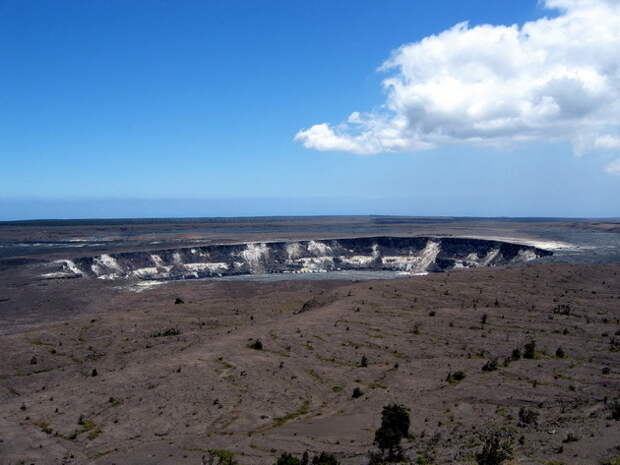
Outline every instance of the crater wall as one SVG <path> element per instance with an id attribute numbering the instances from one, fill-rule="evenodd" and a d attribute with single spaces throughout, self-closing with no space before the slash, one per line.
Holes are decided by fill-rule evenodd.
<path id="1" fill-rule="evenodd" d="M 482 239 L 426 237 L 365 237 L 333 240 L 316 240 L 289 242 L 257 242 L 227 245 L 218 245 L 108 254 L 56 261 L 50 264 L 50 270 L 42 276 L 50 278 L 70 278 L 77 277 L 107 279 L 156 279 L 160 280 L 189 279 L 233 275 L 273 273 L 306 273 L 345 270 L 386 270 L 413 273 L 438 272 L 459 268 L 491 267 L 524 263 L 551 254 L 551 252 L 526 245 Z"/>

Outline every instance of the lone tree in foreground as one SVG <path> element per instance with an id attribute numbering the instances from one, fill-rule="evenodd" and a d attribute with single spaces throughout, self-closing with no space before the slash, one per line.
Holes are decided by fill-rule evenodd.
<path id="1" fill-rule="evenodd" d="M 400 443 L 403 438 L 409 437 L 410 420 L 408 411 L 404 406 L 396 404 L 392 404 L 384 407 L 382 411 L 382 420 L 381 425 L 375 433 L 375 437 L 374 442 L 381 451 L 384 458 L 387 462 L 392 462 L 402 460 L 403 452 Z M 385 456 L 387 450 L 387 458 Z"/>

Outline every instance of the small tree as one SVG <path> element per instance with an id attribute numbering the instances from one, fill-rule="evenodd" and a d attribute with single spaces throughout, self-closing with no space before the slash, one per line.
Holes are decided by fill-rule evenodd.
<path id="1" fill-rule="evenodd" d="M 559 358 L 563 358 L 565 357 L 565 353 L 561 346 L 556 351 L 555 355 Z"/>
<path id="2" fill-rule="evenodd" d="M 387 450 L 387 461 L 393 461 L 402 459 L 402 450 L 399 444 L 403 438 L 409 437 L 410 418 L 406 408 L 404 406 L 396 404 L 392 404 L 384 407 L 382 411 L 382 420 L 381 425 L 375 433 L 375 442 L 384 457 Z"/>
<path id="3" fill-rule="evenodd" d="M 522 355 L 521 354 L 521 350 L 518 348 L 516 348 L 512 351 L 511 358 L 514 361 L 520 360 Z"/>
<path id="4" fill-rule="evenodd" d="M 366 356 L 364 355 L 363 355 L 360 362 L 360 367 L 367 367 L 368 365 L 368 360 Z"/>

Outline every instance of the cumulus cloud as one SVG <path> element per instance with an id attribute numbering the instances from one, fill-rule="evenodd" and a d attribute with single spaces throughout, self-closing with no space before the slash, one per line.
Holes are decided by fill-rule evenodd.
<path id="1" fill-rule="evenodd" d="M 379 69 L 390 74 L 383 80 L 387 102 L 378 110 L 366 113 L 354 112 L 341 124 L 320 123 L 298 132 L 294 138 L 308 148 L 324 151 L 345 151 L 360 154 L 421 150 L 447 144 L 462 143 L 506 145 L 521 141 L 569 141 L 578 155 L 593 150 L 615 150 L 620 148 L 620 0 L 544 0 L 545 8 L 560 10 L 555 18 L 546 17 L 520 25 L 483 25 L 472 27 L 466 22 L 395 50 Z"/>

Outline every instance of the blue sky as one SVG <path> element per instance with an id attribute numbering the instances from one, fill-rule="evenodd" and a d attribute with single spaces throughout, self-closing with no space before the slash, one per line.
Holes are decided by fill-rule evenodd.
<path id="1" fill-rule="evenodd" d="M 315 139 L 293 139 L 301 131 L 326 122 L 334 129 L 354 111 L 380 113 L 386 105 L 386 91 L 381 82 L 393 72 L 377 70 L 398 47 L 442 32 L 467 19 L 471 26 L 521 24 L 561 14 L 528 0 L 388 1 L 228 1 L 0 0 L 0 155 L 1 165 L 0 220 L 33 218 L 269 215 L 296 214 L 389 214 L 483 216 L 620 216 L 620 179 L 610 167 L 620 150 L 589 150 L 584 155 L 575 149 L 575 141 L 559 133 L 553 137 L 532 137 L 523 142 L 471 143 L 471 139 L 432 140 L 433 146 L 420 151 L 412 145 L 362 154 L 333 145 L 324 150 Z M 340 138 L 355 138 L 346 127 Z M 604 129 L 617 129 L 609 118 Z"/>

